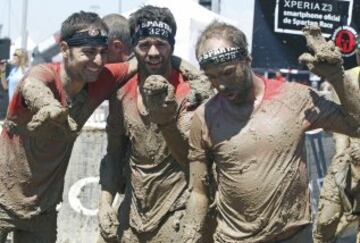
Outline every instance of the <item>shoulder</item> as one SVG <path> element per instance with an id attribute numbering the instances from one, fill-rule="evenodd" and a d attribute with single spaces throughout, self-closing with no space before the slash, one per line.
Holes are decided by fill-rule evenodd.
<path id="1" fill-rule="evenodd" d="M 60 76 L 60 64 L 58 63 L 49 63 L 47 64 L 41 64 L 31 67 L 28 71 L 26 75 L 26 77 L 35 78 L 46 82 L 47 81 L 51 81 Z"/>
<path id="2" fill-rule="evenodd" d="M 189 94 L 191 89 L 187 78 L 180 72 L 178 70 L 172 69 L 170 81 L 174 86 L 176 90 L 176 96 L 180 97 L 184 97 Z"/>
<path id="3" fill-rule="evenodd" d="M 121 63 L 116 63 L 106 64 L 102 72 L 103 73 L 105 74 L 114 76 L 117 80 L 125 77 L 128 71 L 129 66 L 128 62 L 119 62 Z"/>
<path id="4" fill-rule="evenodd" d="M 135 75 L 124 83 L 117 91 L 117 98 L 118 100 L 122 100 L 126 97 L 128 97 L 133 98 L 137 96 L 138 79 L 138 75 L 137 74 Z"/>
<path id="5" fill-rule="evenodd" d="M 317 93 L 312 87 L 300 83 L 294 82 L 286 82 L 281 85 L 278 90 L 279 94 L 283 94 L 284 93 L 289 94 L 295 96 L 303 96 L 314 92 Z"/>

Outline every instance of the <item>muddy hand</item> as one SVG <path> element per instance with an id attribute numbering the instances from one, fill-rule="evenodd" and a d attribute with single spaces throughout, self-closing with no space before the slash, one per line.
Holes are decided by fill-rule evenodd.
<path id="1" fill-rule="evenodd" d="M 213 96 L 214 94 L 213 88 L 211 87 L 211 83 L 203 72 L 199 70 L 185 60 L 184 60 L 179 57 L 173 55 L 171 59 L 173 67 L 181 72 L 182 75 L 187 79 L 189 84 L 191 88 L 191 93 L 187 96 L 187 100 L 186 107 L 189 109 L 193 109 L 200 105 L 205 100 Z"/>
<path id="2" fill-rule="evenodd" d="M 322 77 L 326 79 L 331 83 L 343 78 L 344 75 L 343 62 L 340 51 L 337 49 L 332 41 L 326 41 L 324 37 L 321 34 L 320 27 L 314 25 L 310 26 L 306 26 L 302 29 L 307 42 L 307 46 L 313 54 L 307 53 L 303 53 L 299 58 L 299 62 L 307 66 L 310 71 L 317 75 Z"/>
<path id="3" fill-rule="evenodd" d="M 196 86 L 192 86 L 192 89 L 190 93 L 186 98 L 187 100 L 186 107 L 189 109 L 193 109 L 197 107 L 201 104 L 206 100 L 210 98 L 214 93 L 212 89 L 211 88 L 210 81 L 209 84 L 205 84 L 199 89 L 200 88 Z"/>
<path id="4" fill-rule="evenodd" d="M 103 238 L 107 240 L 113 240 L 117 239 L 117 231 L 119 224 L 119 223 L 116 212 L 115 211 L 111 206 L 110 204 L 106 203 L 101 203 L 99 208 L 98 217 L 99 222 L 100 232 Z"/>
<path id="5" fill-rule="evenodd" d="M 155 123 L 161 125 L 169 124 L 175 120 L 177 108 L 177 103 L 175 97 L 175 90 L 173 86 L 163 77 L 159 75 L 150 75 L 145 81 L 143 87 L 145 105 L 149 113 L 150 120 Z"/>
<path id="6" fill-rule="evenodd" d="M 57 125 L 61 127 L 65 124 L 67 123 L 71 131 L 74 132 L 77 130 L 77 125 L 75 121 L 68 115 L 68 111 L 65 108 L 57 106 L 46 106 L 42 108 L 32 117 L 32 119 L 27 125 L 28 130 L 33 132 L 34 131 L 35 131 L 41 127 L 46 123 L 48 122 Z"/>

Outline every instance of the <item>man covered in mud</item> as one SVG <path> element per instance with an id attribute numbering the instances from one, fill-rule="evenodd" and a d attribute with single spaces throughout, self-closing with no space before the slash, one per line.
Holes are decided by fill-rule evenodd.
<path id="1" fill-rule="evenodd" d="M 102 162 L 100 174 L 100 182 L 102 186 L 102 192 L 100 201 L 99 218 L 101 233 L 105 241 L 118 240 L 125 243 L 138 242 L 172 242 L 178 232 L 185 206 L 187 183 L 185 172 L 188 166 L 187 159 L 188 145 L 186 137 L 187 126 L 192 112 L 188 112 L 188 104 L 185 98 L 190 92 L 189 82 L 182 74 L 175 70 L 170 61 L 174 50 L 176 27 L 175 19 L 169 9 L 147 5 L 141 8 L 131 15 L 129 21 L 134 53 L 138 62 L 138 74 L 127 82 L 110 101 L 110 112 L 107 129 L 109 144 L 107 154 Z M 121 179 L 122 170 L 126 171 L 126 185 L 125 198 L 121 205 L 117 216 L 111 207 L 114 196 Z M 208 84 L 203 87 L 198 87 L 203 90 Z"/>
<path id="2" fill-rule="evenodd" d="M 322 128 L 353 136 L 359 136 L 360 118 L 356 114 L 360 114 L 360 101 L 353 91 L 358 89 L 349 83 L 343 71 L 341 55 L 332 42 L 325 42 L 318 27 L 306 27 L 304 33 L 309 47 L 314 55 L 304 53 L 299 60 L 308 66 L 311 71 L 329 80 L 335 88 L 342 102 L 341 107 L 321 97 L 309 87 L 300 84 L 275 81 L 256 76 L 251 69 L 251 61 L 245 34 L 235 27 L 221 22 L 213 22 L 204 31 L 198 39 L 196 50 L 199 63 L 219 93 L 198 108 L 193 116 L 189 140 L 190 180 L 191 193 L 184 218 L 185 233 L 182 242 L 202 242 L 205 215 L 208 209 L 208 170 L 213 162 L 216 163 L 218 188 L 216 203 L 218 211 L 217 221 L 218 225 L 214 237 L 214 242 L 312 242 L 307 171 L 305 157 L 303 153 L 304 143 L 304 132 L 316 128 Z"/>
<path id="3" fill-rule="evenodd" d="M 327 174 L 324 179 L 322 188 L 320 194 L 317 218 L 315 222 L 314 241 L 320 243 L 333 242 L 337 239 L 345 240 L 349 237 L 355 238 L 355 235 L 344 236 L 343 234 L 349 226 L 351 229 L 358 224 L 360 211 L 360 139 L 349 137 L 342 134 L 333 133 L 335 144 L 335 154 L 333 158 Z M 351 85 L 358 88 L 360 83 L 360 43 L 359 39 L 355 53 L 358 66 L 345 71 Z M 340 100 L 331 86 L 331 99 L 340 104 Z"/>

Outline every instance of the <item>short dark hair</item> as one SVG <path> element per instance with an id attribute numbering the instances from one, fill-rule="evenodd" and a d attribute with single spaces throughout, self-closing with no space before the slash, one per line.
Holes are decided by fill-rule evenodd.
<path id="1" fill-rule="evenodd" d="M 109 41 L 115 40 L 119 40 L 124 44 L 128 51 L 130 51 L 132 46 L 130 33 L 128 21 L 125 17 L 119 14 L 109 14 L 105 16 L 102 19 L 106 25 L 108 27 L 109 31 L 108 37 Z"/>
<path id="2" fill-rule="evenodd" d="M 102 31 L 108 32 L 108 28 L 107 27 L 100 17 L 95 13 L 91 12 L 79 11 L 81 12 L 74 13 L 71 15 L 63 22 L 61 26 L 60 37 L 60 41 L 63 41 L 71 37 L 76 33 L 80 31 L 88 28 L 91 26 L 101 30 Z"/>
<path id="3" fill-rule="evenodd" d="M 229 42 L 234 47 L 245 48 L 243 49 L 247 50 L 247 56 L 248 54 L 248 45 L 247 41 L 246 36 L 243 32 L 234 26 L 226 23 L 215 20 L 209 24 L 201 34 L 198 39 L 196 45 L 196 57 L 199 57 L 200 53 L 199 52 L 202 47 L 204 43 L 207 39 L 214 38 L 223 39 Z"/>
<path id="4" fill-rule="evenodd" d="M 163 7 L 163 8 L 150 5 L 146 5 L 139 9 L 135 12 L 131 14 L 129 20 L 130 34 L 133 39 L 135 35 L 135 28 L 140 24 L 147 21 L 161 21 L 169 25 L 172 30 L 174 36 L 176 35 L 177 27 L 175 19 L 169 8 Z"/>

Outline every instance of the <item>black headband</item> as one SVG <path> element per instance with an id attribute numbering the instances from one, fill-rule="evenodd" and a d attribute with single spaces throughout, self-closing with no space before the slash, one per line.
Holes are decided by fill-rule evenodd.
<path id="1" fill-rule="evenodd" d="M 167 41 L 168 41 L 171 46 L 175 45 L 175 40 L 173 31 L 171 27 L 166 23 L 161 21 L 148 21 L 142 23 L 137 26 L 136 25 L 135 32 L 133 38 L 133 44 L 135 45 L 141 38 L 152 37 L 158 37 Z"/>
<path id="2" fill-rule="evenodd" d="M 200 66 L 203 66 L 209 64 L 218 64 L 236 60 L 236 59 L 241 60 L 245 59 L 248 55 L 248 51 L 244 48 L 234 47 L 230 47 L 228 48 L 221 48 L 213 50 L 211 50 L 203 54 L 199 57 L 199 62 Z"/>
<path id="3" fill-rule="evenodd" d="M 106 46 L 107 44 L 108 39 L 107 35 L 102 35 L 101 31 L 98 29 L 88 29 L 90 30 L 75 33 L 75 34 L 68 38 L 64 39 L 65 42 L 71 47 L 76 47 L 88 45 L 93 46 Z"/>

